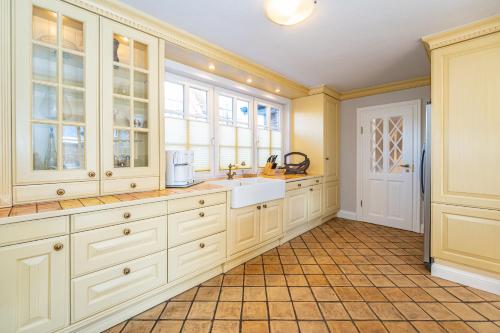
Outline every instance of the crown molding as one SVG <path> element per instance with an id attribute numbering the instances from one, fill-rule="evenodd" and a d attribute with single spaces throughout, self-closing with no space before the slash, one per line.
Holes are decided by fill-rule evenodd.
<path id="1" fill-rule="evenodd" d="M 243 57 L 222 48 L 154 17 L 116 0 L 62 0 L 68 3 L 72 4 L 113 20 L 127 25 L 157 37 L 163 39 L 167 42 L 189 50 L 195 53 L 200 54 L 214 61 L 222 63 L 247 73 L 250 75 L 272 82 L 282 90 L 293 91 L 296 96 L 307 96 L 310 89 L 273 71 L 255 63 Z M 276 93 L 273 90 L 268 92 Z"/>
<path id="2" fill-rule="evenodd" d="M 425 86 L 429 86 L 431 83 L 431 78 L 427 76 L 408 80 L 401 81 L 360 89 L 340 93 L 340 100 L 346 100 L 363 97 L 375 95 L 392 92 Z"/>
<path id="3" fill-rule="evenodd" d="M 496 15 L 488 18 L 455 28 L 423 37 L 422 41 L 429 52 L 437 48 L 439 48 L 490 34 L 500 31 L 500 15 Z"/>
<path id="4" fill-rule="evenodd" d="M 337 91 L 336 90 L 325 85 L 319 85 L 321 86 L 311 87 L 308 94 L 311 95 L 320 94 L 322 93 L 339 100 L 341 99 L 341 94 Z"/>

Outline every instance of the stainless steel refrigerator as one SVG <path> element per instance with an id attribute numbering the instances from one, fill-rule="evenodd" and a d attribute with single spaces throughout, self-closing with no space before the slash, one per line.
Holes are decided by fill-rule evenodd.
<path id="1" fill-rule="evenodd" d="M 421 153 L 420 178 L 422 207 L 421 222 L 424 227 L 424 263 L 429 270 L 432 263 L 431 252 L 431 108 L 431 104 L 429 101 L 426 106 L 425 115 L 425 123 L 424 142 Z"/>

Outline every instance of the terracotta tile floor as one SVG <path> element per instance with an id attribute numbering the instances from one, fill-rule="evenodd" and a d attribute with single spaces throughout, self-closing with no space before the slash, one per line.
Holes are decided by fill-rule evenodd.
<path id="1" fill-rule="evenodd" d="M 249 261 L 135 317 L 112 328 L 106 332 L 136 333 L 219 332 L 323 333 L 380 332 L 419 332 L 423 333 L 444 332 L 456 333 L 467 332 L 500 332 L 500 296 L 487 293 L 430 276 L 421 262 L 423 239 L 419 234 L 363 223 L 338 219 L 328 222 L 285 244 Z"/>

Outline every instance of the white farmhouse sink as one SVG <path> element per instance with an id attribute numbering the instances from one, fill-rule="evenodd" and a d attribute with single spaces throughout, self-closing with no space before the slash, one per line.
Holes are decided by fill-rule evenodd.
<path id="1" fill-rule="evenodd" d="M 231 208 L 239 208 L 265 202 L 285 198 L 285 181 L 281 180 L 255 177 L 257 178 L 245 178 L 229 180 L 223 180 L 209 181 L 208 183 L 219 185 L 231 188 Z"/>

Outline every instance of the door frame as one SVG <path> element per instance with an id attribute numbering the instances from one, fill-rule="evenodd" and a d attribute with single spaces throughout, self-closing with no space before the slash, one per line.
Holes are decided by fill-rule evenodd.
<path id="1" fill-rule="evenodd" d="M 419 192 L 420 176 L 420 165 L 419 160 L 421 152 L 421 141 L 422 137 L 421 132 L 422 121 L 421 117 L 422 99 L 416 99 L 407 101 L 394 103 L 357 108 L 356 113 L 356 151 L 357 149 L 356 158 L 356 219 L 361 222 L 363 216 L 362 212 L 361 201 L 363 197 L 363 172 L 362 168 L 363 162 L 363 156 L 361 126 L 361 115 L 368 112 L 382 109 L 387 107 L 402 106 L 411 106 L 413 109 L 413 120 L 414 124 L 413 139 L 414 146 L 413 159 L 412 163 L 414 168 L 412 199 L 412 231 L 420 233 L 422 232 L 420 224 L 420 205 L 421 205 Z"/>

